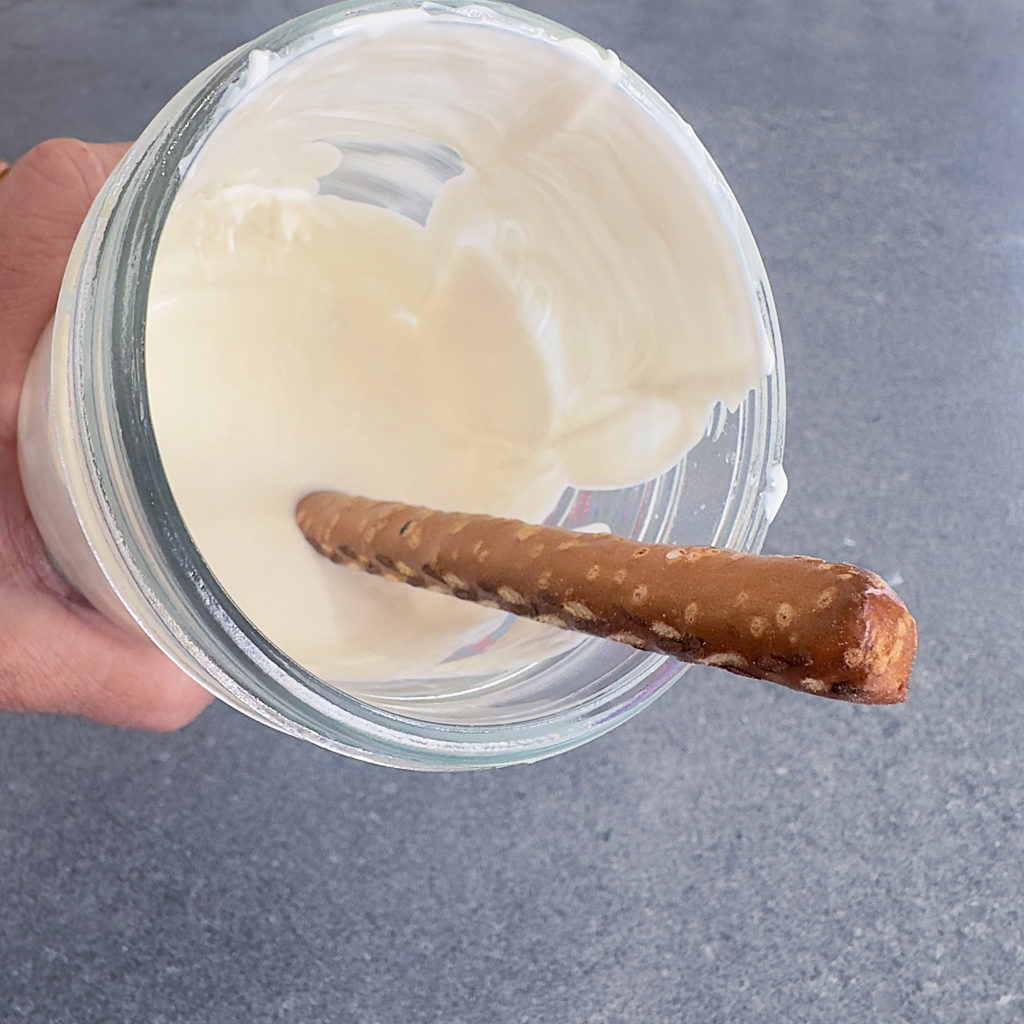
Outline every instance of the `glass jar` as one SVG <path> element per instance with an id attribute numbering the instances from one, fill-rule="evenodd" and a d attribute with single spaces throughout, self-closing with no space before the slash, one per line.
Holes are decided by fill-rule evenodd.
<path id="1" fill-rule="evenodd" d="M 217 697 L 268 726 L 363 760 L 415 769 L 475 768 L 538 760 L 584 743 L 631 717 L 681 677 L 687 666 L 595 638 L 523 668 L 454 677 L 449 684 L 366 702 L 306 671 L 268 641 L 236 608 L 202 558 L 177 511 L 161 463 L 148 411 L 145 365 L 145 326 L 150 276 L 161 228 L 192 157 L 243 93 L 252 57 L 278 66 L 331 39 L 349 19 L 371 18 L 381 12 L 418 7 L 436 18 L 485 20 L 497 28 L 552 40 L 580 40 L 570 30 L 502 3 L 373 0 L 336 5 L 292 20 L 222 58 L 185 87 L 143 132 L 97 197 L 71 254 L 53 324 L 38 346 L 25 383 L 19 426 L 20 463 L 29 504 L 54 563 L 93 605 L 112 619 L 145 632 L 170 658 Z M 728 186 L 689 126 L 640 78 L 624 67 L 621 85 L 636 105 L 638 117 L 652 118 L 683 155 L 726 230 L 774 358 L 774 369 L 736 410 L 714 409 L 704 439 L 676 466 L 655 481 L 616 492 L 567 492 L 548 521 L 571 527 L 598 520 L 627 535 L 658 542 L 712 544 L 748 551 L 758 550 L 784 491 L 782 469 L 784 391 L 781 343 L 768 281 L 750 231 Z"/>

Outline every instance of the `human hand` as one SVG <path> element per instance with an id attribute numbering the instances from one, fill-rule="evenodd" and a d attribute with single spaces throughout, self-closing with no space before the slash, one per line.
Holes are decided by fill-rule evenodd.
<path id="1" fill-rule="evenodd" d="M 128 146 L 120 144 L 92 145 L 66 138 L 41 143 L 14 164 L 0 180 L 0 710 L 75 714 L 109 724 L 168 731 L 189 723 L 212 698 L 143 636 L 130 634 L 104 618 L 71 589 L 51 566 L 26 504 L 18 468 L 16 434 L 19 398 L 31 352 L 55 309 L 61 280 L 75 237 L 94 197 Z"/>

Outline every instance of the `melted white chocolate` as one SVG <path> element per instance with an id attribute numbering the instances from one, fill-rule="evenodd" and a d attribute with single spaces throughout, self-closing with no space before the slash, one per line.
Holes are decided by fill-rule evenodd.
<path id="1" fill-rule="evenodd" d="M 702 435 L 714 402 L 736 406 L 770 368 L 770 356 L 732 237 L 694 160 L 625 89 L 616 58 L 579 43 L 558 43 L 471 21 L 407 12 L 353 20 L 336 38 L 284 64 L 251 62 L 252 81 L 192 162 L 161 239 L 152 280 L 146 342 L 153 424 L 175 500 L 203 556 L 240 609 L 285 652 L 325 678 L 354 681 L 429 674 L 449 654 L 492 628 L 498 613 L 337 568 L 310 550 L 293 520 L 295 502 L 312 489 L 330 488 L 439 507 L 544 520 L 566 487 L 615 488 L 653 477 L 675 463 Z M 512 665 L 530 660 L 537 648 L 509 644 L 500 657 Z"/>

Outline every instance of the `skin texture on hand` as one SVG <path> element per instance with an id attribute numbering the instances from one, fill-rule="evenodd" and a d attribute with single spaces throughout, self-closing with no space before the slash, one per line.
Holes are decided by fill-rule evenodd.
<path id="1" fill-rule="evenodd" d="M 0 180 L 0 710 L 75 714 L 113 725 L 169 731 L 187 724 L 211 701 L 210 696 L 145 639 L 111 624 L 68 587 L 49 563 L 26 504 L 18 469 L 16 433 L 19 398 L 30 356 L 55 307 L 62 277 L 74 239 L 94 197 L 128 146 L 120 144 L 93 145 L 65 138 L 41 143 L 14 164 Z"/>

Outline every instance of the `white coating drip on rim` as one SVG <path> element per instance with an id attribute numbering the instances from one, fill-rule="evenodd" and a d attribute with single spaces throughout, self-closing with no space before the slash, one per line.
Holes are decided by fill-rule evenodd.
<path id="1" fill-rule="evenodd" d="M 766 484 L 762 493 L 764 513 L 767 524 L 771 524 L 775 520 L 788 491 L 788 479 L 781 463 L 776 463 L 768 468 L 766 475 Z"/>

